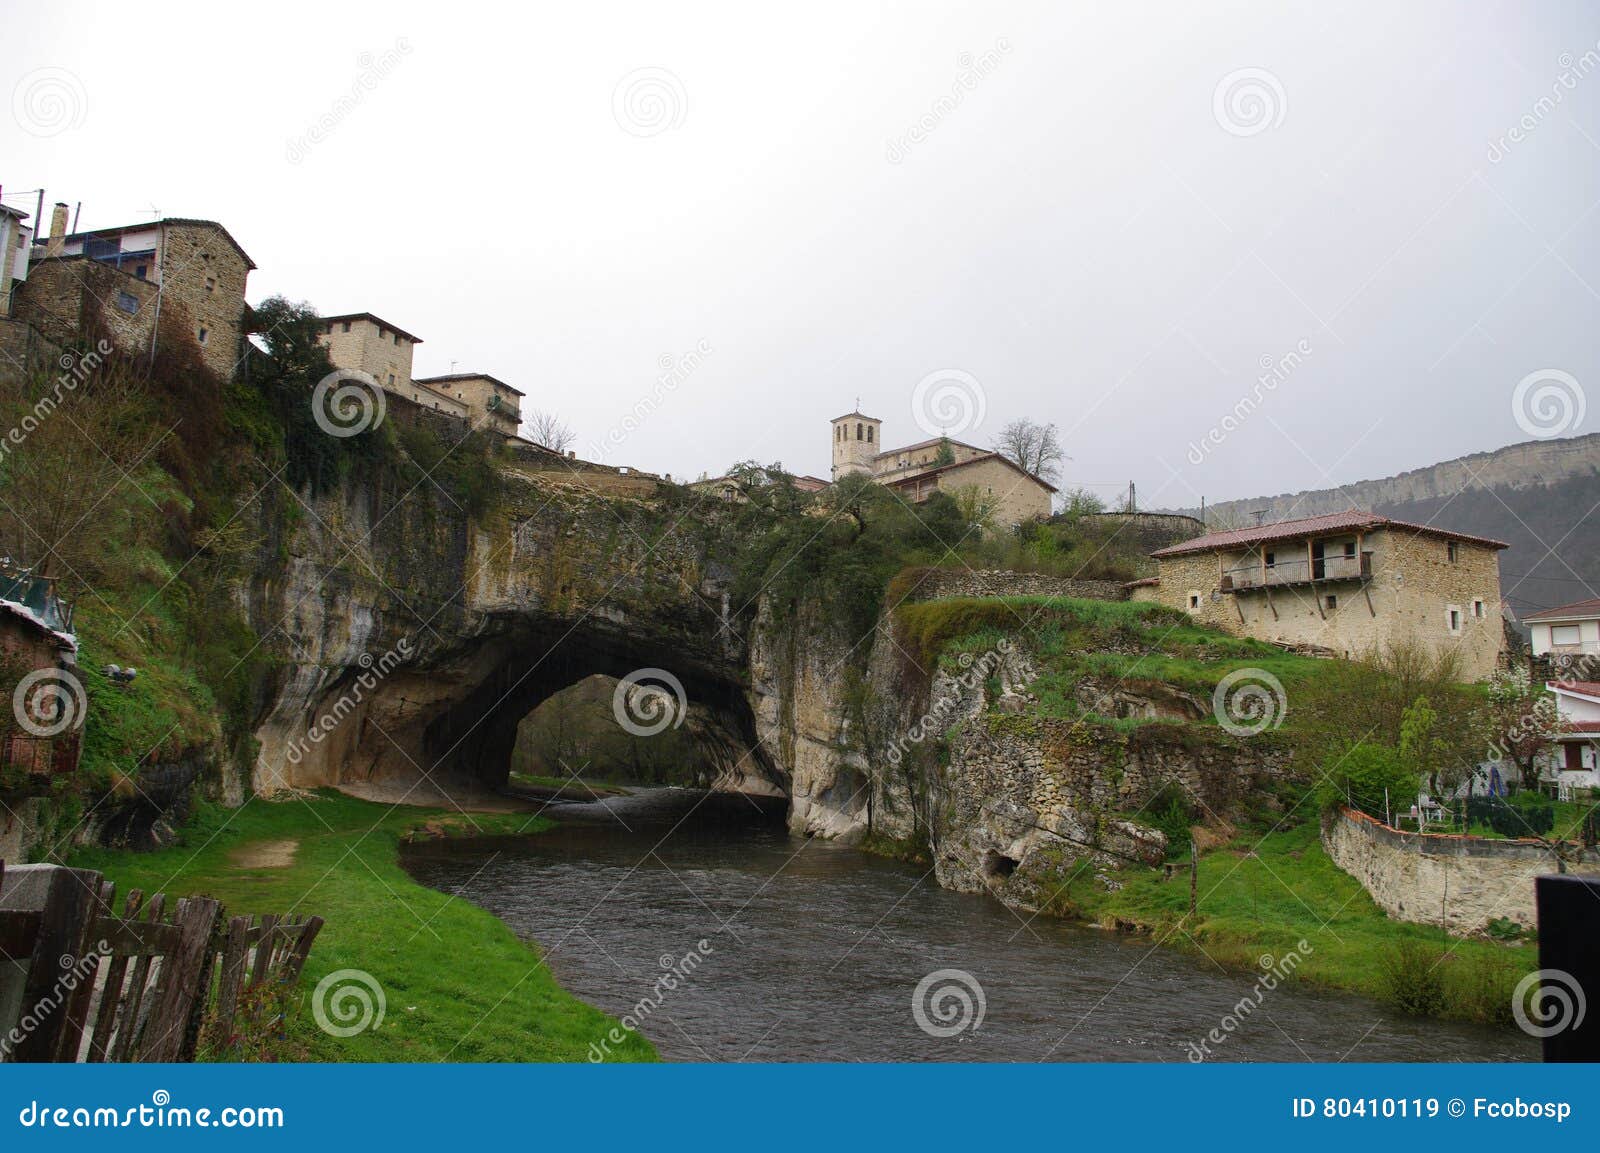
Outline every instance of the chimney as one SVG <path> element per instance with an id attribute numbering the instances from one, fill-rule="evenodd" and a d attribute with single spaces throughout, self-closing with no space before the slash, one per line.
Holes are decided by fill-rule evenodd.
<path id="1" fill-rule="evenodd" d="M 46 257 L 62 255 L 68 225 L 68 206 L 63 202 L 58 202 L 53 206 L 50 234 L 46 244 Z"/>

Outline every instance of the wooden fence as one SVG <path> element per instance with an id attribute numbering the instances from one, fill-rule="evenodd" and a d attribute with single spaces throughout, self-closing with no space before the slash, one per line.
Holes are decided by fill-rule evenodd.
<path id="1" fill-rule="evenodd" d="M 211 1023 L 217 1036 L 230 1037 L 243 995 L 266 982 L 296 982 L 323 920 L 315 916 L 298 922 L 274 916 L 224 918 L 220 903 L 205 897 L 179 898 L 169 911 L 165 895 L 128 891 L 120 917 L 114 911 L 115 886 L 96 872 L 53 866 L 25 866 L 7 871 L 0 861 L 0 1061 L 168 1062 L 194 1060 L 202 1024 Z"/>

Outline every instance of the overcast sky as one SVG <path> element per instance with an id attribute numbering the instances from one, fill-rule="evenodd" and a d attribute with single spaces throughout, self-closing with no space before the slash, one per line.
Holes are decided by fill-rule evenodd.
<path id="1" fill-rule="evenodd" d="M 224 5 L 7 4 L 0 176 L 8 203 L 33 211 L 32 188 L 81 207 L 84 230 L 174 214 L 221 220 L 257 262 L 251 301 L 281 292 L 328 313 L 369 310 L 421 336 L 417 375 L 481 369 L 504 378 L 575 426 L 580 453 L 685 477 L 752 457 L 827 476 L 830 418 L 859 405 L 882 419 L 889 446 L 925 438 L 931 425 L 985 446 L 1006 420 L 1024 415 L 1060 426 L 1069 456 L 1063 485 L 1139 486 L 1143 504 L 1180 505 L 1374 477 L 1546 434 L 1600 430 L 1600 405 L 1577 421 L 1581 389 L 1600 383 L 1600 4 L 861 4 Z M 665 389 L 661 367 L 708 348 Z M 1258 386 L 1266 362 L 1282 377 Z"/>

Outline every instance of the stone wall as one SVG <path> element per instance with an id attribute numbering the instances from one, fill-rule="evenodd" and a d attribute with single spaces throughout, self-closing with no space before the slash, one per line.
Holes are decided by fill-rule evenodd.
<path id="1" fill-rule="evenodd" d="M 1057 577 L 1044 574 L 997 570 L 976 571 L 963 568 L 926 569 L 916 581 L 915 590 L 907 599 L 912 601 L 962 597 L 995 597 L 1037 595 L 1123 601 L 1128 596 L 1122 584 L 1115 581 L 1085 580 Z"/>
<path id="2" fill-rule="evenodd" d="M 1325 849 L 1338 866 L 1361 882 L 1376 903 L 1395 919 L 1443 926 L 1456 933 L 1480 932 L 1492 919 L 1504 917 L 1530 928 L 1536 926 L 1534 878 L 1559 871 L 1549 848 L 1533 840 L 1496 840 L 1477 837 L 1400 832 L 1362 813 L 1347 810 L 1324 820 L 1322 838 Z M 1567 865 L 1568 872 L 1600 875 L 1600 856 L 1591 851 L 1577 854 L 1577 860 Z"/>
<path id="3" fill-rule="evenodd" d="M 1148 725 L 1123 733 L 1109 727 L 1062 719 L 979 715 L 965 723 L 951 741 L 948 763 L 939 773 L 935 866 L 941 886 L 964 891 L 989 891 L 1006 902 L 1028 908 L 1044 908 L 1072 870 L 1086 864 L 1105 884 L 1114 884 L 1109 870 L 1128 864 L 1157 867 L 1166 855 L 1166 837 L 1153 827 L 1148 804 L 1167 783 L 1198 803 L 1198 820 L 1237 820 L 1247 806 L 1254 814 L 1273 804 L 1274 786 L 1286 772 L 1287 756 L 1281 743 L 1271 738 L 1237 739 L 1219 731 L 1185 730 L 1166 725 Z"/>
<path id="4" fill-rule="evenodd" d="M 47 340 L 63 346 L 77 343 L 102 325 L 121 351 L 130 354 L 148 353 L 157 317 L 157 285 L 148 280 L 140 280 L 114 266 L 79 256 L 38 259 L 31 267 L 28 280 L 18 287 L 14 307 L 14 317 L 34 327 Z M 181 313 L 182 305 L 176 303 L 174 316 Z"/>
<path id="5" fill-rule="evenodd" d="M 0 375 L 24 376 L 38 371 L 53 376 L 61 371 L 60 358 L 66 350 L 62 345 L 48 338 L 29 322 L 13 319 L 0 319 Z"/>
<path id="6" fill-rule="evenodd" d="M 231 380 L 244 349 L 244 317 L 249 263 L 219 226 L 205 222 L 165 222 L 162 226 L 162 249 L 160 253 L 161 307 L 163 316 L 173 307 L 181 307 L 187 317 L 189 334 L 197 341 L 204 364 L 223 381 Z"/>

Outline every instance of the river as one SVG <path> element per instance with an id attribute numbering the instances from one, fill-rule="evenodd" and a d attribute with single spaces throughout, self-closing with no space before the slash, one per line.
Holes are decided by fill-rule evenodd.
<path id="1" fill-rule="evenodd" d="M 420 882 L 483 906 L 542 949 L 563 987 L 619 1018 L 647 1001 L 638 1026 L 666 1059 L 693 1061 L 1090 1061 L 1185 1061 L 1204 1040 L 1211 1059 L 1234 1061 L 1339 1061 L 1538 1060 L 1538 1045 L 1521 1033 L 1395 1016 L 1369 1000 L 1286 985 L 1265 991 L 1257 973 L 1222 969 L 1203 958 L 1130 937 L 1012 911 L 988 897 L 941 890 L 929 872 L 824 841 L 790 837 L 780 810 L 743 797 L 659 789 L 598 804 L 551 807 L 562 826 L 538 836 L 487 843 L 463 842 L 408 851 L 405 865 Z M 933 980 L 915 1013 L 912 1000 L 920 982 L 941 970 L 960 971 Z M 1260 1006 L 1237 1015 L 1241 999 Z"/>

